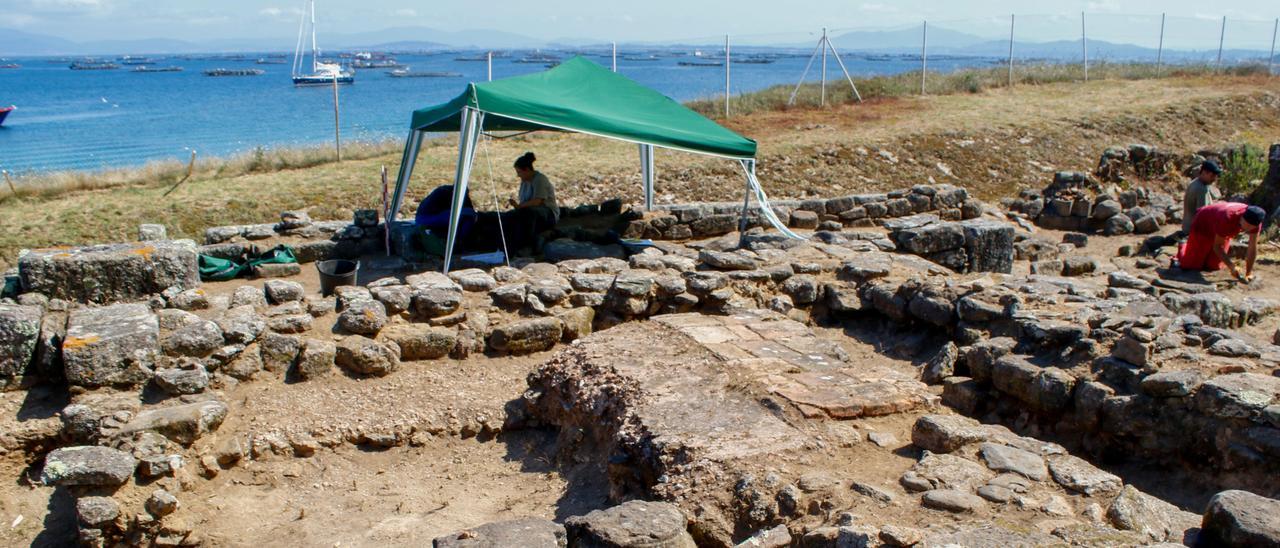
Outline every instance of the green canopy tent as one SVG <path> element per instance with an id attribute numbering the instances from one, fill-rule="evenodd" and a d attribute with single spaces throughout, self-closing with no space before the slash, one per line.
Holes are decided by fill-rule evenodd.
<path id="1" fill-rule="evenodd" d="M 460 132 L 451 216 L 445 249 L 444 271 L 450 267 L 460 212 L 469 181 L 478 141 L 483 132 L 552 130 L 579 132 L 639 144 L 646 208 L 652 209 L 653 181 L 653 147 L 659 147 L 721 157 L 739 162 L 746 176 L 747 188 L 740 229 L 744 229 L 751 195 L 755 195 L 768 222 L 789 236 L 798 238 L 774 215 L 755 175 L 756 142 L 721 126 L 661 94 L 581 57 L 576 57 L 544 72 L 487 82 L 470 83 L 462 94 L 445 103 L 414 111 L 391 205 L 388 222 L 394 221 L 402 203 L 425 133 Z"/>

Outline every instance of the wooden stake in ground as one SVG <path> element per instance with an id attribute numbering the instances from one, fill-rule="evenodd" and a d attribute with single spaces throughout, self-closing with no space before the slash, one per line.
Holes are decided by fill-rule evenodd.
<path id="1" fill-rule="evenodd" d="M 11 179 L 7 170 L 2 170 L 4 171 L 0 171 L 3 175 L 6 182 L 11 191 L 12 195 L 16 196 L 17 194 L 16 188 Z"/>
<path id="2" fill-rule="evenodd" d="M 161 196 L 167 196 L 179 186 L 188 180 L 193 174 L 194 168 L 194 164 L 197 155 L 196 150 L 192 149 L 187 171 L 183 178 L 178 181 Z"/>

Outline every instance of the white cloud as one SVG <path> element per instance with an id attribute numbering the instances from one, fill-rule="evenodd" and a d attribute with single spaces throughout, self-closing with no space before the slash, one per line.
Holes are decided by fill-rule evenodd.
<path id="1" fill-rule="evenodd" d="M 393 11 L 394 15 L 402 17 L 417 17 L 418 14 L 416 10 L 411 8 L 403 8 Z"/>
<path id="2" fill-rule="evenodd" d="M 280 8 L 272 7 L 268 7 L 259 11 L 260 14 L 270 17 L 275 17 L 279 16 L 284 12 Z"/>

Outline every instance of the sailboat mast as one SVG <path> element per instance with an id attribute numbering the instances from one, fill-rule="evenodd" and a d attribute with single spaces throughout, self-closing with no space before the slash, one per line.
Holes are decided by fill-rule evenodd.
<path id="1" fill-rule="evenodd" d="M 310 2 L 312 41 L 312 68 L 311 73 L 313 74 L 317 73 L 318 57 L 318 45 L 316 41 L 315 1 L 311 0 Z"/>
<path id="2" fill-rule="evenodd" d="M 301 66 L 302 49 L 304 37 L 304 33 L 306 22 L 306 13 L 305 11 L 300 14 L 299 30 L 295 46 L 295 52 L 292 69 L 292 75 L 295 76 L 299 73 Z"/>

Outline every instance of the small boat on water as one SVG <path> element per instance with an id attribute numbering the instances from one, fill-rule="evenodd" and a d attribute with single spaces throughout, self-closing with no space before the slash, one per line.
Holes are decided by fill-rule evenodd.
<path id="1" fill-rule="evenodd" d="M 537 64 L 547 64 L 554 63 L 558 64 L 561 60 L 559 57 L 552 55 L 543 53 L 538 50 L 519 59 L 513 60 L 514 63 Z"/>
<path id="2" fill-rule="evenodd" d="M 124 56 L 119 59 L 121 64 L 134 66 L 151 65 L 156 64 L 156 61 L 152 59 L 144 57 Z"/>
<path id="3" fill-rule="evenodd" d="M 120 66 L 111 62 L 91 60 L 74 61 L 68 66 L 72 70 L 112 70 L 119 69 Z"/>
<path id="4" fill-rule="evenodd" d="M 213 77 L 236 76 L 257 76 L 265 73 L 265 71 L 260 69 L 235 69 L 215 68 L 217 69 L 205 70 L 204 75 Z"/>
<path id="5" fill-rule="evenodd" d="M 653 55 L 632 55 L 628 56 L 624 56 L 623 59 L 627 61 L 658 61 L 660 60 L 657 56 Z"/>
<path id="6" fill-rule="evenodd" d="M 320 59 L 320 53 L 316 40 L 315 11 L 315 0 L 309 0 L 309 6 L 311 37 L 311 61 L 310 72 L 304 72 L 304 66 L 305 54 L 303 49 L 305 32 L 307 25 L 307 11 L 303 13 L 299 31 L 299 37 L 295 51 L 292 70 L 292 81 L 295 86 L 311 86 L 341 84 L 354 84 L 355 69 L 345 67 L 338 63 L 324 62 Z"/>
<path id="7" fill-rule="evenodd" d="M 357 69 L 373 69 L 390 68 L 395 69 L 405 67 L 393 58 L 377 60 L 367 60 L 358 58 L 353 64 L 353 67 Z"/>
<path id="8" fill-rule="evenodd" d="M 21 68 L 21 65 L 14 63 L 8 63 L 6 64 L 0 64 L 0 69 L 17 69 Z"/>
<path id="9" fill-rule="evenodd" d="M 723 66 L 723 62 L 713 61 L 679 61 L 677 66 L 705 67 L 719 67 Z"/>
<path id="10" fill-rule="evenodd" d="M 184 71 L 183 67 L 177 66 L 158 67 L 138 66 L 133 69 L 129 72 L 136 73 L 157 73 L 180 72 Z"/>
<path id="11" fill-rule="evenodd" d="M 0 125 L 3 125 L 3 123 L 6 118 L 12 111 L 16 110 L 16 107 L 12 105 L 8 107 L 0 107 Z"/>
<path id="12" fill-rule="evenodd" d="M 758 57 L 749 57 L 732 61 L 736 64 L 771 64 L 775 62 L 775 60 L 770 58 Z"/>
<path id="13" fill-rule="evenodd" d="M 403 78 L 443 78 L 462 77 L 463 73 L 443 71 L 410 71 L 408 66 L 390 71 L 386 73 L 388 77 Z"/>
<path id="14" fill-rule="evenodd" d="M 286 60 L 282 58 L 260 58 L 256 60 L 256 64 L 263 65 L 285 64 Z"/>
<path id="15" fill-rule="evenodd" d="M 478 54 L 480 55 L 455 57 L 453 61 L 464 62 L 485 62 L 488 60 L 488 56 L 485 54 Z"/>

